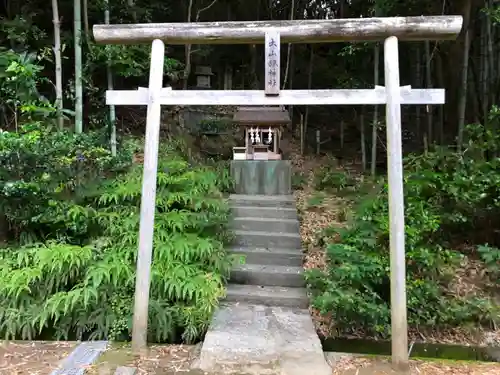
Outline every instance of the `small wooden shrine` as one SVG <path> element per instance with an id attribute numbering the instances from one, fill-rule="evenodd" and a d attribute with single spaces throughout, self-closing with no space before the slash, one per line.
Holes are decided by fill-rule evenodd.
<path id="1" fill-rule="evenodd" d="M 272 107 L 254 106 L 252 107 L 239 107 L 235 113 L 233 119 L 234 123 L 239 126 L 244 130 L 245 146 L 233 147 L 233 160 L 282 160 L 282 153 L 280 149 L 280 141 L 282 137 L 283 129 L 291 122 L 289 112 L 280 107 Z"/>

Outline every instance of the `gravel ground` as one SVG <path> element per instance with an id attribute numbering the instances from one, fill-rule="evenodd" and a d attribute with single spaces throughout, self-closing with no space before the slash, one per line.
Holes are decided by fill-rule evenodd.
<path id="1" fill-rule="evenodd" d="M 113 375 L 117 367 L 122 366 L 136 367 L 138 375 L 203 375 L 202 372 L 190 370 L 191 365 L 199 350 L 199 346 L 170 345 L 160 346 L 152 346 L 147 354 L 136 356 L 132 354 L 128 346 L 116 345 L 101 356 L 97 363 L 86 370 L 86 375 Z M 73 342 L 2 342 L 0 346 L 0 375 L 49 375 L 77 344 Z M 464 362 L 412 360 L 410 374 L 414 375 L 500 375 L 500 364 L 494 363 L 476 363 Z M 345 355 L 341 356 L 328 354 L 329 361 L 332 367 L 332 375 L 398 375 L 402 373 L 392 370 L 388 359 L 382 358 Z"/>
<path id="2" fill-rule="evenodd" d="M 58 367 L 59 362 L 67 356 L 77 344 L 73 342 L 39 342 L 35 341 L 31 342 L 21 341 L 0 341 L 0 375 L 48 375 L 52 371 Z"/>
<path id="3" fill-rule="evenodd" d="M 414 375 L 500 375 L 500 364 L 494 363 L 479 363 L 433 360 L 412 360 L 410 363 L 410 370 L 409 374 Z M 392 370 L 389 359 L 385 358 L 354 356 L 347 355 L 336 361 L 330 361 L 333 369 L 332 375 L 398 375 L 403 373 Z"/>

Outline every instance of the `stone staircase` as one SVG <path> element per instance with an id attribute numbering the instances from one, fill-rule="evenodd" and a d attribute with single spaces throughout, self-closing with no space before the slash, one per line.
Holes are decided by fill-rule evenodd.
<path id="1" fill-rule="evenodd" d="M 230 198 L 233 214 L 232 225 L 236 239 L 234 247 L 229 249 L 231 253 L 241 256 L 242 261 L 234 266 L 227 292 L 227 301 L 257 304 L 268 306 L 277 306 L 299 308 L 307 308 L 309 303 L 302 273 L 303 256 L 299 231 L 299 224 L 293 196 L 267 196 L 233 195 Z"/>
<path id="2" fill-rule="evenodd" d="M 199 357 L 194 366 L 207 374 L 268 375 L 330 375 L 332 370 L 327 364 L 308 309 L 309 301 L 303 276 L 303 258 L 297 213 L 293 195 L 247 195 L 237 194 L 230 197 L 233 216 L 231 223 L 235 234 L 234 246 L 228 250 L 232 253 L 241 256 L 241 262 L 236 262 L 232 271 L 226 299 L 215 315 L 205 338 Z"/>

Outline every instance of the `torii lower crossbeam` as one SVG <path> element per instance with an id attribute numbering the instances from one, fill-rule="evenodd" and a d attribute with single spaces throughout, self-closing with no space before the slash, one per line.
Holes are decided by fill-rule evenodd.
<path id="1" fill-rule="evenodd" d="M 382 105 L 387 103 L 386 87 L 379 86 L 374 89 L 348 89 L 316 90 L 281 90 L 278 96 L 267 96 L 264 90 L 172 90 L 168 88 L 162 89 L 158 100 L 161 105 L 226 105 L 230 106 L 253 105 L 258 106 L 271 105 Z M 408 86 L 400 87 L 401 105 L 445 104 L 445 91 L 441 89 L 412 89 Z M 111 105 L 147 105 L 149 100 L 149 93 L 147 88 L 135 90 L 110 90 L 106 92 L 106 104 Z"/>

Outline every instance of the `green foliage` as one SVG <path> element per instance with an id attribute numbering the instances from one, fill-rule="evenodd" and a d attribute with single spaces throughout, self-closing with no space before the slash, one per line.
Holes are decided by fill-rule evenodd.
<path id="1" fill-rule="evenodd" d="M 316 190 L 331 190 L 340 191 L 345 189 L 349 187 L 353 187 L 356 185 L 356 181 L 350 175 L 347 171 L 339 170 L 331 166 L 324 166 L 315 174 L 314 179 L 314 186 Z"/>
<path id="2" fill-rule="evenodd" d="M 146 44 L 134 45 L 105 45 L 89 44 L 89 60 L 85 68 L 90 72 L 94 71 L 100 67 L 110 63 L 111 68 L 116 75 L 124 77 L 148 77 L 150 66 L 150 60 L 151 46 Z M 182 70 L 183 66 L 179 61 L 166 56 L 164 60 L 164 73 L 173 77 L 178 77 Z"/>
<path id="3" fill-rule="evenodd" d="M 300 190 L 304 188 L 304 187 L 307 183 L 307 176 L 302 172 L 294 172 L 292 176 L 292 188 L 295 190 Z"/>
<path id="4" fill-rule="evenodd" d="M 44 67 L 37 63 L 43 57 L 33 53 L 17 53 L 11 50 L 7 50 L 0 47 L 0 97 L 3 101 L 0 105 L 0 110 L 6 114 L 6 118 L 13 121 L 15 126 L 18 126 L 22 119 L 29 119 L 36 120 L 49 118 L 56 112 L 55 109 L 49 101 L 39 93 L 38 86 L 43 83 L 48 83 L 47 79 L 39 76 Z"/>
<path id="5" fill-rule="evenodd" d="M 0 240 L 4 242 L 0 250 L 0 301 L 0 334 L 8 338 L 34 339 L 40 337 L 81 339 L 92 338 L 127 339 L 130 333 L 133 298 L 142 173 L 140 167 L 131 167 L 134 143 L 122 142 L 117 158 L 110 155 L 105 132 L 89 132 L 77 135 L 66 131 L 54 131 L 47 120 L 54 111 L 54 107 L 38 94 L 40 66 L 36 64 L 36 56 L 8 51 L 0 54 L 0 62 L 5 68 L 0 86 L 0 92 L 15 121 L 15 131 L 0 131 Z M 150 338 L 157 341 L 194 340 L 201 335 L 209 323 L 212 312 L 224 292 L 223 283 L 231 262 L 222 247 L 230 237 L 224 228 L 227 221 L 227 210 L 218 188 L 227 182 L 208 167 L 190 164 L 177 154 L 182 145 L 174 144 L 163 152 L 167 157 L 159 163 L 153 262 L 151 278 Z M 224 169 L 220 167 L 220 176 L 224 176 Z"/>
<path id="6" fill-rule="evenodd" d="M 60 233 L 59 239 L 36 244 L 32 243 L 20 248 L 6 248 L 0 251 L 0 299 L 4 302 L 0 308 L 0 330 L 5 336 L 29 339 L 49 330 L 56 337 L 126 339 L 130 336 L 133 293 L 135 282 L 135 264 L 140 216 L 139 211 L 141 191 L 142 167 L 133 167 L 130 171 L 87 191 L 80 200 L 53 201 L 56 206 L 63 205 L 67 214 L 61 212 L 51 225 L 63 223 L 69 226 L 68 231 Z M 155 225 L 153 262 L 151 275 L 150 338 L 156 341 L 177 341 L 180 333 L 185 341 L 191 342 L 200 336 L 207 327 L 212 313 L 224 291 L 224 283 L 231 261 L 224 250 L 224 244 L 229 238 L 226 228 L 228 209 L 217 187 L 217 174 L 205 167 L 190 165 L 170 150 L 165 150 L 166 156 L 159 162 Z M 71 228 L 77 225 L 80 232 L 86 234 L 86 240 L 74 245 L 75 231 Z"/>
<path id="7" fill-rule="evenodd" d="M 234 181 L 230 173 L 230 161 L 224 160 L 220 161 L 214 160 L 204 161 L 206 165 L 213 169 L 217 176 L 216 183 L 219 190 L 224 193 L 234 193 Z"/>
<path id="8" fill-rule="evenodd" d="M 18 14 L 12 19 L 2 19 L 0 23 L 0 44 L 5 45 L 7 40 L 14 51 L 25 50 L 25 46 L 29 44 L 36 45 L 47 37 L 47 33 L 35 24 L 35 20 L 36 12 L 24 12 L 24 14 Z"/>
<path id="9" fill-rule="evenodd" d="M 478 252 L 481 258 L 484 262 L 489 272 L 490 272 L 494 279 L 500 279 L 500 248 L 496 247 L 492 247 L 486 244 L 484 245 L 478 246 Z"/>
<path id="10" fill-rule="evenodd" d="M 307 207 L 310 208 L 316 207 L 321 205 L 324 201 L 325 197 L 323 194 L 318 194 L 314 195 L 307 200 Z"/>
<path id="11" fill-rule="evenodd" d="M 198 131 L 201 133 L 219 133 L 231 131 L 234 129 L 233 123 L 231 119 L 207 119 L 200 122 Z"/>
<path id="12" fill-rule="evenodd" d="M 25 123 L 18 132 L 0 131 L 0 211 L 9 225 L 10 230 L 3 234 L 10 240 L 19 240 L 24 243 L 70 233 L 72 237 L 80 234 L 85 238 L 88 229 L 86 220 L 80 221 L 72 220 L 89 213 L 86 207 L 75 208 L 72 199 L 79 190 L 91 188 L 92 183 L 124 168 L 131 162 L 131 155 L 127 148 L 122 149 L 118 158 L 113 158 L 107 147 L 103 132 L 76 135 L 66 131 L 52 131 L 41 122 Z"/>
<path id="13" fill-rule="evenodd" d="M 438 149 L 425 155 L 410 155 L 405 162 L 405 207 L 407 287 L 409 322 L 414 327 L 455 326 L 468 323 L 486 324 L 498 317 L 498 309 L 487 296 L 459 297 L 448 291 L 457 267 L 465 256 L 457 250 L 464 241 L 482 243 L 490 240 L 498 245 L 500 240 L 495 234 L 498 229 L 495 224 L 500 213 L 500 168 L 498 155 L 500 140 L 498 133 L 488 130 L 481 126 L 468 126 L 468 143 L 463 154 L 445 149 Z M 354 220 L 347 229 L 335 230 L 339 236 L 339 241 L 327 245 L 328 268 L 325 272 L 313 271 L 308 274 L 308 281 L 314 292 L 313 304 L 324 313 L 333 312 L 336 326 L 345 331 L 354 328 L 361 328 L 371 334 L 385 336 L 389 334 L 390 311 L 389 250 L 389 214 L 387 198 L 388 187 L 385 183 L 378 191 L 359 203 Z M 500 255 L 498 249 L 482 246 L 478 253 L 491 269 L 498 269 Z M 345 186 L 345 179 L 339 178 L 337 185 Z M 329 238 L 336 237 L 329 233 Z"/>

